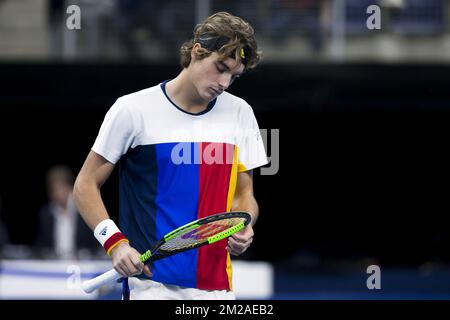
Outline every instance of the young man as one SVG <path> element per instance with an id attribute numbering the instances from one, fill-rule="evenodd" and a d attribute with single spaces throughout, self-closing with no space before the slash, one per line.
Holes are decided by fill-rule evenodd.
<path id="1" fill-rule="evenodd" d="M 193 39 L 181 46 L 181 63 L 183 70 L 176 78 L 153 87 L 119 98 L 106 115 L 98 136 L 77 178 L 74 193 L 76 203 L 83 217 L 112 259 L 114 268 L 125 277 L 131 277 L 124 280 L 124 298 L 144 299 L 233 299 L 230 254 L 238 255 L 246 251 L 253 239 L 253 228 L 258 216 L 258 206 L 253 194 L 252 175 L 250 170 L 268 163 L 253 110 L 244 100 L 225 92 L 234 79 L 258 64 L 260 58 L 252 27 L 242 19 L 220 11 L 195 27 Z M 231 210 L 250 212 L 253 220 L 244 230 L 220 242 L 154 262 L 150 268 L 140 262 L 139 255 L 169 231 L 193 220 L 217 213 Z M 110 220 L 100 196 L 100 189 L 118 161 L 120 181 L 120 229 Z"/>

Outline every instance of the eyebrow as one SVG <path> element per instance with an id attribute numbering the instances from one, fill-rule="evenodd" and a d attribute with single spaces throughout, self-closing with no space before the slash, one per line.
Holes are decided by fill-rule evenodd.
<path id="1" fill-rule="evenodd" d="M 231 71 L 230 67 L 222 61 L 218 61 L 218 63 L 229 71 Z M 236 77 L 240 77 L 243 73 L 242 71 L 242 73 L 238 73 L 234 75 Z"/>

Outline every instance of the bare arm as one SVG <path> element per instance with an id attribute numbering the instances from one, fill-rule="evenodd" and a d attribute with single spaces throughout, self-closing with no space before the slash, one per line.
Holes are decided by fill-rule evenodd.
<path id="1" fill-rule="evenodd" d="M 84 220 L 93 231 L 102 220 L 110 219 L 101 197 L 100 190 L 105 181 L 108 179 L 115 166 L 104 158 L 91 150 L 80 171 L 75 182 L 73 195 L 75 203 L 80 213 Z"/>
<path id="2" fill-rule="evenodd" d="M 82 217 L 92 230 L 102 221 L 110 218 L 102 200 L 100 190 L 102 186 L 109 177 L 115 166 L 104 158 L 91 150 L 78 175 L 74 186 L 74 190 L 73 194 L 75 203 Z M 113 265 L 117 272 L 126 277 L 139 274 L 143 271 L 151 277 L 150 269 L 142 263 L 139 258 L 140 254 L 126 242 L 121 242 L 111 250 L 111 254 Z"/>
<path id="3" fill-rule="evenodd" d="M 257 221 L 259 214 L 259 209 L 253 191 L 253 179 L 252 172 L 247 171 L 238 174 L 236 190 L 235 196 L 233 201 L 232 210 L 235 211 L 246 211 L 252 216 L 251 223 L 243 230 L 235 234 L 229 238 L 227 250 L 234 255 L 239 255 L 246 251 L 252 242 L 254 233 L 253 226 Z"/>
<path id="4" fill-rule="evenodd" d="M 251 171 L 247 171 L 238 174 L 236 190 L 233 202 L 232 209 L 234 211 L 245 211 L 251 214 L 252 218 L 251 223 L 252 227 L 256 222 L 259 215 L 259 210 L 257 202 L 254 196 L 253 187 L 253 174 Z"/>

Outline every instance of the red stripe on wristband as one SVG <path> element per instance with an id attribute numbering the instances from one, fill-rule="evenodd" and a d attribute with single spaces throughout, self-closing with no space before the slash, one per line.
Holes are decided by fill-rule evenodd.
<path id="1" fill-rule="evenodd" d="M 120 232 L 118 232 L 114 234 L 107 240 L 106 240 L 104 244 L 104 248 L 108 254 L 109 255 L 111 250 L 115 247 L 116 244 L 123 241 L 128 241 L 124 235 Z"/>

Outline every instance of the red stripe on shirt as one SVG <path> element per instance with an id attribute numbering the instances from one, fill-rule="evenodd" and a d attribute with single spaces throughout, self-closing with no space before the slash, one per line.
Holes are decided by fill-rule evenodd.
<path id="1" fill-rule="evenodd" d="M 234 146 L 221 143 L 201 143 L 200 150 L 203 156 L 200 166 L 199 200 L 198 217 L 199 219 L 213 214 L 226 211 L 230 177 L 232 165 L 228 159 L 233 159 L 233 154 L 228 154 L 234 152 Z M 199 248 L 197 264 L 197 288 L 207 290 L 230 290 L 230 286 L 226 269 L 227 265 L 227 250 L 226 252 L 227 238 L 216 243 Z"/>

